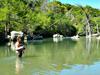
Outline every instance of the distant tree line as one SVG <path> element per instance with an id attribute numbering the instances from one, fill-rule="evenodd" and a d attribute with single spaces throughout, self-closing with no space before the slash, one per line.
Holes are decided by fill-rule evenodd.
<path id="1" fill-rule="evenodd" d="M 12 31 L 14 30 L 18 31 L 22 31 L 27 34 L 32 33 L 36 35 L 42 35 L 44 37 L 52 37 L 53 34 L 58 33 L 59 33 L 65 36 L 72 36 L 77 34 L 81 34 L 81 35 L 85 34 L 85 28 L 87 24 L 86 21 L 86 17 L 88 14 L 89 18 L 88 17 L 92 33 L 95 33 L 97 30 L 97 24 L 99 28 L 100 26 L 100 10 L 98 9 L 93 8 L 89 6 L 83 7 L 81 8 L 79 5 L 75 6 L 68 4 L 62 4 L 62 3 L 58 1 L 54 1 L 50 2 L 47 0 L 0 0 L 0 37 L 2 33 L 3 34 L 8 34 Z"/>

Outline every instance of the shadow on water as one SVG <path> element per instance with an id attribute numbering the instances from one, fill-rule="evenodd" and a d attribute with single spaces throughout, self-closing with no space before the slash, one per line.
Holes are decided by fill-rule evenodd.
<path id="1" fill-rule="evenodd" d="M 0 42 L 0 46 L 5 46 L 6 44 L 6 42 Z"/>

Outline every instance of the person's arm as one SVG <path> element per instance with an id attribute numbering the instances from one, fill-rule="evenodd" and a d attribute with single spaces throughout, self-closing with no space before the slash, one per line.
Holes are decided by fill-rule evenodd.
<path id="1" fill-rule="evenodd" d="M 17 41 L 15 45 L 15 46 L 17 50 L 20 46 L 19 41 L 18 43 Z"/>
<path id="2" fill-rule="evenodd" d="M 18 41 L 17 47 L 20 47 L 20 43 Z"/>

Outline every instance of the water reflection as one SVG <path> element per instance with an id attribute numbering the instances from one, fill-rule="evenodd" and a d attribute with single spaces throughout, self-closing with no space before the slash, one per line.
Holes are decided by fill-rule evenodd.
<path id="1" fill-rule="evenodd" d="M 55 42 L 58 42 L 63 41 L 63 38 L 53 38 L 54 43 Z"/>
<path id="2" fill-rule="evenodd" d="M 100 63 L 96 63 L 92 65 L 77 65 L 73 66 L 71 69 L 64 69 L 58 74 L 63 75 L 99 75 L 100 73 Z M 82 70 L 79 68 L 83 67 Z"/>
<path id="3" fill-rule="evenodd" d="M 91 40 L 93 39 L 89 38 L 86 38 L 86 49 L 88 54 L 90 54 L 91 48 Z"/>
<path id="4" fill-rule="evenodd" d="M 97 49 L 99 49 L 100 43 L 99 45 L 100 41 L 100 40 L 97 39 L 96 43 L 97 41 Z"/>
<path id="5" fill-rule="evenodd" d="M 17 56 L 16 61 L 16 65 L 15 63 L 16 70 L 16 74 L 18 74 L 18 75 L 22 72 L 23 68 L 23 65 L 22 58 L 18 58 Z"/>
<path id="6" fill-rule="evenodd" d="M 10 49 L 14 51 L 15 49 L 15 44 L 12 40 L 11 42 L 8 42 L 7 45 L 9 48 L 12 48 Z"/>
<path id="7" fill-rule="evenodd" d="M 11 48 L 14 52 L 15 48 L 15 43 L 13 42 L 11 42 Z"/>
<path id="8" fill-rule="evenodd" d="M 3 63 L 0 62 L 0 66 L 4 67 L 2 68 L 0 68 L 1 71 L 5 72 L 5 68 L 7 74 L 2 73 L 2 75 L 14 75 L 15 73 L 16 71 L 16 74 L 25 75 L 83 75 L 92 75 L 93 70 L 96 70 L 95 73 L 100 73 L 100 72 L 98 72 L 100 69 L 100 65 L 97 65 L 99 64 L 95 62 L 100 62 L 100 46 L 99 41 L 98 41 L 95 39 L 90 39 L 80 38 L 80 40 L 78 41 L 74 41 L 67 39 L 62 39 L 64 40 L 58 43 L 54 43 L 52 39 L 48 39 L 43 41 L 44 42 L 28 42 L 27 45 L 25 53 L 23 57 L 25 64 L 23 64 L 23 60 L 18 58 L 16 58 L 16 60 L 13 59 L 9 61 L 8 59 L 8 55 L 6 55 L 6 59 L 3 58 L 5 55 L 6 50 L 7 52 L 7 47 L 0 47 L 0 57 L 2 57 L 2 61 L 1 59 L 0 59 Z M 14 55 L 16 55 L 14 51 L 9 50 L 10 58 Z M 8 63 L 6 64 L 3 62 L 8 61 L 13 63 Z M 11 71 L 12 67 L 14 69 L 14 71 Z M 8 67 L 9 67 L 9 71 L 8 68 Z M 14 74 L 12 73 L 14 72 Z M 13 61 L 15 62 L 12 62 Z M 94 67 L 95 66 L 97 67 Z M 10 74 L 11 73 L 13 74 Z"/>

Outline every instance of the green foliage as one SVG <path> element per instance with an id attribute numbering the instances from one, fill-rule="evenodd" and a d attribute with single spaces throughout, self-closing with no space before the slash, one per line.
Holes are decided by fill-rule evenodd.
<path id="1" fill-rule="evenodd" d="M 0 32 L 3 32 L 5 29 L 6 26 L 6 30 L 13 31 L 11 30 L 25 31 L 26 33 L 31 32 L 39 32 L 43 35 L 49 33 L 51 33 L 47 35 L 53 35 L 55 33 L 59 33 L 64 35 L 64 36 L 68 35 L 69 36 L 74 35 L 78 33 L 84 32 L 84 26 L 86 25 L 86 21 L 84 13 L 84 11 L 82 11 L 80 7 L 71 5 L 69 4 L 62 4 L 61 2 L 57 1 L 48 2 L 45 0 L 0 0 Z M 90 19 L 92 24 L 94 24 L 93 27 L 94 29 L 92 30 L 96 31 L 96 25 L 97 23 L 100 27 L 100 10 L 92 8 L 93 7 L 87 6 L 85 7 L 83 7 L 87 13 L 88 14 L 90 15 Z"/>

